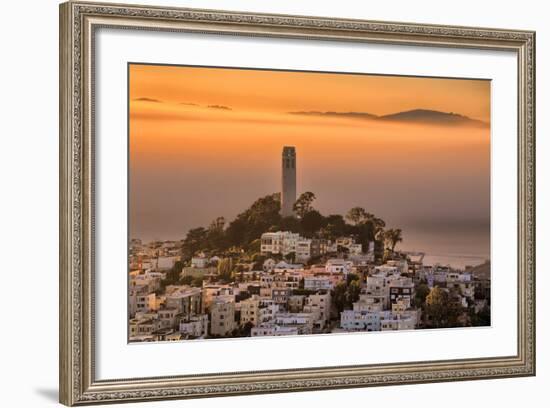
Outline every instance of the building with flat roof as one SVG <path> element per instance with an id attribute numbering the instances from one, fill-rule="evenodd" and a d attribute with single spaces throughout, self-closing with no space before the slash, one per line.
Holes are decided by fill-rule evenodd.
<path id="1" fill-rule="evenodd" d="M 235 315 L 235 304 L 233 300 L 221 297 L 217 297 L 212 301 L 211 308 L 211 325 L 210 334 L 216 336 L 228 336 L 236 328 Z"/>
<path id="2" fill-rule="evenodd" d="M 166 295 L 166 309 L 177 309 L 180 314 L 185 318 L 189 318 L 194 315 L 202 313 L 202 292 L 201 288 L 185 286 L 181 286 Z"/>

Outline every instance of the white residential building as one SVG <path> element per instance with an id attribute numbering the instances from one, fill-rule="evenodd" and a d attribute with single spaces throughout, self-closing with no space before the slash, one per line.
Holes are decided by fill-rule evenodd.
<path id="1" fill-rule="evenodd" d="M 288 299 L 291 293 L 291 289 L 287 288 L 273 288 L 271 291 L 271 297 L 275 302 L 277 304 L 283 309 L 287 308 Z"/>
<path id="2" fill-rule="evenodd" d="M 388 260 L 385 265 L 392 267 L 396 267 L 398 272 L 401 274 L 405 274 L 409 272 L 409 266 L 407 260 L 403 259 L 399 259 L 401 260 Z"/>
<path id="3" fill-rule="evenodd" d="M 271 258 L 269 258 L 265 260 L 263 264 L 263 270 L 266 272 L 273 272 L 274 269 L 277 262 L 273 259 Z"/>
<path id="4" fill-rule="evenodd" d="M 373 303 L 362 294 L 360 297 L 359 301 L 353 303 L 353 310 L 344 310 L 340 316 L 340 327 L 347 331 L 380 331 L 380 317 L 383 310 L 383 303 Z"/>
<path id="5" fill-rule="evenodd" d="M 374 269 L 374 273 L 372 274 L 379 275 L 389 276 L 392 275 L 399 275 L 400 273 L 400 269 L 399 267 L 394 265 L 384 264 L 385 265 L 376 266 Z"/>
<path id="6" fill-rule="evenodd" d="M 255 295 L 250 298 L 241 301 L 237 304 L 240 306 L 240 324 L 244 325 L 249 322 L 256 326 L 260 323 L 260 311 L 259 313 L 260 300 L 258 296 Z"/>
<path id="7" fill-rule="evenodd" d="M 194 268 L 204 268 L 208 265 L 209 261 L 208 257 L 202 256 L 191 257 L 191 266 Z"/>
<path id="8" fill-rule="evenodd" d="M 288 304 L 287 308 L 290 313 L 295 313 L 302 312 L 303 310 L 304 305 L 306 296 L 304 295 L 290 295 L 288 299 Z"/>
<path id="9" fill-rule="evenodd" d="M 298 241 L 300 237 L 298 233 L 294 233 L 287 231 L 280 231 L 276 232 L 269 232 L 261 234 L 261 254 L 279 254 L 286 255 L 292 252 L 296 252 L 296 246 Z"/>
<path id="10" fill-rule="evenodd" d="M 140 340 L 144 340 L 144 336 L 151 336 L 153 332 L 160 329 L 160 323 L 158 320 L 150 318 L 135 318 L 129 320 L 129 335 L 131 341 Z"/>
<path id="11" fill-rule="evenodd" d="M 310 259 L 311 255 L 311 248 L 312 240 L 302 237 L 298 234 L 287 231 L 279 231 L 277 232 L 268 232 L 261 235 L 261 253 L 265 255 L 268 254 L 280 254 L 284 256 L 294 252 L 297 261 L 306 261 Z"/>
<path id="12" fill-rule="evenodd" d="M 280 288 L 286 288 L 295 289 L 299 287 L 300 282 L 302 278 L 302 274 L 294 272 L 283 272 L 285 273 L 280 273 L 274 276 L 273 283 L 273 287 Z"/>
<path id="13" fill-rule="evenodd" d="M 353 265 L 353 261 L 348 261 L 344 259 L 340 259 L 334 258 L 335 259 L 330 259 L 326 262 L 325 269 L 327 273 L 335 274 L 340 273 L 346 275 L 352 272 Z"/>
<path id="14" fill-rule="evenodd" d="M 279 273 L 284 272 L 295 270 L 299 270 L 303 269 L 303 265 L 301 264 L 291 264 L 284 261 L 280 261 L 280 262 L 276 264 L 273 270 L 275 273 Z"/>
<path id="15" fill-rule="evenodd" d="M 345 310 L 341 313 L 341 317 L 340 324 L 341 328 L 348 331 L 380 331 L 380 312 L 370 312 L 366 310 Z"/>
<path id="16" fill-rule="evenodd" d="M 415 286 L 413 282 L 412 278 L 404 277 L 399 277 L 399 278 L 391 280 L 389 284 L 390 296 L 390 302 L 393 304 L 399 302 L 403 303 L 407 309 L 412 307 L 414 302 L 415 292 Z"/>
<path id="17" fill-rule="evenodd" d="M 275 336 L 298 335 L 299 331 L 297 327 L 291 327 L 281 326 L 270 323 L 265 323 L 257 327 L 252 328 L 251 333 L 251 337 Z"/>
<path id="18" fill-rule="evenodd" d="M 364 298 L 360 298 L 358 301 L 353 303 L 353 310 L 357 312 L 379 312 L 383 310 L 384 310 L 383 307 L 382 303 L 368 303 Z"/>
<path id="19" fill-rule="evenodd" d="M 337 239 L 336 240 L 334 244 L 337 248 L 331 248 L 337 251 L 339 246 L 347 249 L 349 254 L 352 255 L 358 255 L 362 253 L 362 245 L 360 244 L 355 243 L 355 240 L 351 237 L 341 237 Z"/>
<path id="20" fill-rule="evenodd" d="M 269 274 L 265 273 L 260 276 L 260 283 L 261 287 L 267 288 L 271 288 L 273 286 L 274 282 L 274 276 L 273 274 Z"/>
<path id="21" fill-rule="evenodd" d="M 383 273 L 379 273 L 367 277 L 367 282 L 365 287 L 360 295 L 360 299 L 369 304 L 375 304 L 380 303 L 383 309 L 389 308 L 390 302 L 390 289 L 389 291 L 390 282 L 399 277 L 399 275 L 387 275 Z"/>
<path id="22" fill-rule="evenodd" d="M 235 317 L 235 304 L 233 300 L 216 297 L 211 304 L 211 325 L 210 334 L 217 336 L 225 336 L 231 333 L 236 328 Z"/>
<path id="23" fill-rule="evenodd" d="M 153 260 L 153 263 L 155 270 L 160 271 L 166 271 L 172 269 L 175 263 L 175 262 L 180 260 L 180 256 L 161 256 Z"/>
<path id="24" fill-rule="evenodd" d="M 260 298 L 259 309 L 259 323 L 261 324 L 270 321 L 274 319 L 276 314 L 280 312 L 280 308 L 278 304 L 274 300 L 270 298 Z"/>
<path id="25" fill-rule="evenodd" d="M 130 287 L 141 286 L 146 286 L 149 293 L 157 290 L 160 286 L 161 279 L 162 277 L 157 275 L 149 271 L 144 274 L 132 273 L 130 280 Z M 162 275 L 162 273 L 156 273 Z"/>
<path id="26" fill-rule="evenodd" d="M 371 311 L 363 310 L 346 310 L 341 313 L 341 328 L 347 331 L 378 331 L 401 330 L 414 330 L 419 322 L 420 312 L 416 310 L 399 310 L 396 307 L 395 310 L 375 310 Z"/>
<path id="27" fill-rule="evenodd" d="M 298 334 L 311 334 L 313 329 L 314 323 L 314 315 L 311 313 L 280 313 L 275 315 L 274 323 L 279 326 L 292 327 L 298 328 Z"/>
<path id="28" fill-rule="evenodd" d="M 413 330 L 416 328 L 418 321 L 418 315 L 417 311 L 410 311 L 410 313 L 404 312 L 406 313 L 395 314 L 390 311 L 381 312 L 381 319 L 380 321 L 381 331 L 402 330 Z"/>
<path id="29" fill-rule="evenodd" d="M 326 252 L 337 252 L 343 248 L 346 249 L 349 255 L 357 256 L 363 254 L 363 249 L 361 244 L 357 244 L 352 237 L 341 237 L 326 245 Z"/>
<path id="30" fill-rule="evenodd" d="M 238 288 L 235 288 L 229 285 L 223 284 L 208 284 L 202 286 L 203 296 L 203 310 L 209 312 L 212 301 L 216 298 L 221 296 L 226 297 L 230 297 L 234 300 L 236 296 L 239 292 Z"/>
<path id="31" fill-rule="evenodd" d="M 174 309 L 169 309 L 163 308 L 165 309 L 161 309 L 157 312 L 159 321 L 161 322 L 161 326 L 160 326 L 162 329 L 167 328 L 176 328 L 177 324 L 177 316 L 179 312 L 178 309 L 172 308 Z"/>
<path id="32" fill-rule="evenodd" d="M 149 293 L 148 286 L 144 286 L 134 285 L 129 291 L 129 308 L 130 316 L 134 316 L 138 312 L 148 312 L 156 309 L 156 297 L 155 293 Z"/>
<path id="33" fill-rule="evenodd" d="M 157 279 L 162 280 L 166 278 L 167 273 L 158 271 L 146 270 L 145 274 L 143 275 L 150 279 Z"/>
<path id="34" fill-rule="evenodd" d="M 308 296 L 305 300 L 305 304 L 303 310 L 304 313 L 310 313 L 313 315 L 314 323 L 314 327 L 317 329 L 322 329 L 326 327 L 330 320 L 331 302 L 331 294 L 327 292 L 328 293 L 322 293 L 312 294 Z"/>
<path id="35" fill-rule="evenodd" d="M 454 289 L 460 293 L 463 298 L 462 302 L 464 307 L 468 307 L 467 299 L 474 300 L 475 290 L 475 285 L 472 279 L 472 275 L 470 273 L 456 272 L 448 272 L 446 278 L 446 283 L 447 289 Z"/>
<path id="36" fill-rule="evenodd" d="M 306 262 L 311 258 L 312 246 L 312 240 L 310 239 L 300 237 L 296 244 L 296 261 L 301 262 Z"/>
<path id="37" fill-rule="evenodd" d="M 202 314 L 193 316 L 188 319 L 182 319 L 179 324 L 179 330 L 182 335 L 188 336 L 196 338 L 203 338 L 207 335 L 208 321 L 208 314 Z"/>
<path id="38" fill-rule="evenodd" d="M 185 286 L 180 286 L 171 291 L 170 293 L 166 295 L 166 308 L 171 309 L 176 309 L 182 314 L 184 318 L 189 318 L 194 315 L 202 313 L 202 292 L 201 288 Z"/>
<path id="39" fill-rule="evenodd" d="M 309 290 L 331 290 L 333 287 L 333 281 L 327 276 L 305 276 L 304 279 L 304 289 Z"/>

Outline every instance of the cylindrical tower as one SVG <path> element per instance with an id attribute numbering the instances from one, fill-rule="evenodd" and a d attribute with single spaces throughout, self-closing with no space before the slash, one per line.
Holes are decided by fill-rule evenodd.
<path id="1" fill-rule="evenodd" d="M 284 146 L 282 153 L 282 178 L 281 201 L 281 214 L 283 217 L 294 216 L 293 206 L 296 200 L 296 152 L 294 146 Z"/>

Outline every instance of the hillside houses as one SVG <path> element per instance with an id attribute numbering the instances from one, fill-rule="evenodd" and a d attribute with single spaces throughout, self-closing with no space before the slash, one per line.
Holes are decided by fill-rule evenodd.
<path id="1" fill-rule="evenodd" d="M 349 236 L 332 241 L 314 240 L 286 231 L 262 233 L 260 243 L 260 253 L 252 260 L 237 252 L 232 254 L 201 251 L 185 261 L 177 251 L 178 241 L 146 243 L 132 239 L 129 263 L 129 341 L 172 341 L 211 338 L 307 335 L 340 332 L 408 330 L 430 327 L 434 317 L 427 314 L 426 295 L 435 289 L 445 292 L 459 314 L 457 321 L 467 324 L 478 314 L 485 313 L 490 306 L 490 282 L 486 279 L 480 279 L 466 271 L 440 265 L 424 265 L 422 260 L 397 253 L 391 258 L 375 262 L 372 252 L 367 252 Z"/>

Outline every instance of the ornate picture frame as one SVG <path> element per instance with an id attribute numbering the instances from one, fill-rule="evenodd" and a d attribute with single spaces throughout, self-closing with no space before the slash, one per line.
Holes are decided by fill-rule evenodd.
<path id="1" fill-rule="evenodd" d="M 528 376 L 535 375 L 535 32 L 526 31 L 354 20 L 126 5 L 111 5 L 82 2 L 67 2 L 60 6 L 60 378 L 60 402 L 67 405 L 188 398 L 403 384 Z M 518 71 L 517 85 L 518 105 L 517 119 L 518 171 L 517 175 L 518 195 L 518 235 L 517 296 L 518 302 L 517 351 L 515 355 L 468 359 L 245 372 L 204 374 L 169 377 L 155 377 L 103 380 L 96 379 L 94 307 L 95 303 L 94 200 L 95 189 L 94 168 L 94 44 L 96 30 L 101 27 L 176 32 L 190 32 L 293 39 L 441 47 L 449 48 L 510 51 L 517 55 Z"/>

